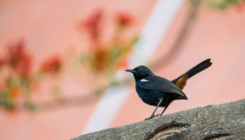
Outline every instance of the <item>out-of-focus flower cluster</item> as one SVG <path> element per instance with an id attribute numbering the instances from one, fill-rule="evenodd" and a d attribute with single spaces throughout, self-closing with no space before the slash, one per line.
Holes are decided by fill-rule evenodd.
<path id="1" fill-rule="evenodd" d="M 80 61 L 82 64 L 82 66 L 88 68 L 96 78 L 98 75 L 103 76 L 107 79 L 107 81 L 111 80 L 108 84 L 113 83 L 113 78 L 117 69 L 123 68 L 127 68 L 127 57 L 131 50 L 133 46 L 138 40 L 138 35 L 134 34 L 129 35 L 127 34 L 130 28 L 134 21 L 134 17 L 130 14 L 125 12 L 120 12 L 116 14 L 112 21 L 114 23 L 108 25 L 109 24 L 104 22 L 105 16 L 104 12 L 100 10 L 95 12 L 86 19 L 81 21 L 79 24 L 79 30 L 82 34 L 85 33 L 89 38 L 89 49 L 86 51 L 81 53 L 80 57 Z M 112 35 L 107 35 L 108 31 L 112 30 Z M 110 38 L 105 39 L 104 35 L 105 36 Z"/>
<path id="2" fill-rule="evenodd" d="M 110 75 L 114 75 L 111 72 L 115 72 L 115 70 L 122 67 L 126 67 L 127 63 L 126 60 L 127 56 L 138 39 L 138 35 L 132 35 L 129 37 L 125 38 L 125 34 L 132 24 L 133 22 L 133 16 L 127 13 L 120 12 L 115 16 L 114 21 L 115 28 L 113 30 L 113 34 L 108 41 L 104 41 L 102 37 L 103 33 L 104 18 L 105 16 L 102 11 L 97 11 L 85 20 L 82 20 L 79 25 L 80 32 L 87 34 L 90 40 L 90 46 L 88 51 L 84 53 L 81 53 L 81 59 L 82 63 L 89 67 L 91 71 L 98 73 L 102 73 L 110 71 Z"/>
<path id="3" fill-rule="evenodd" d="M 44 61 L 41 66 L 40 68 L 40 72 L 42 72 L 44 74 L 55 74 L 59 72 L 61 68 L 61 58 L 57 55 L 53 55 L 55 56 L 52 56 Z"/>
<path id="4" fill-rule="evenodd" d="M 127 56 L 138 39 L 138 35 L 130 34 L 128 31 L 133 23 L 133 16 L 127 13 L 119 12 L 113 19 L 113 24 L 111 24 L 110 28 L 105 27 L 105 14 L 101 11 L 97 11 L 86 19 L 81 21 L 79 24 L 79 31 L 87 35 L 89 44 L 88 48 L 85 52 L 84 50 L 77 55 L 75 55 L 76 60 L 79 60 L 79 65 L 86 69 L 90 74 L 82 78 L 86 80 L 91 76 L 97 78 L 94 82 L 92 90 L 103 92 L 103 90 L 115 83 L 114 77 L 117 69 L 127 67 Z M 0 54 L 0 108 L 5 110 L 11 112 L 24 108 L 31 112 L 36 112 L 39 108 L 39 106 L 33 98 L 38 91 L 39 87 L 45 82 L 49 81 L 55 76 L 60 73 L 62 67 L 64 67 L 63 63 L 64 63 L 59 55 L 53 55 L 43 60 L 39 65 L 35 65 L 33 57 L 27 49 L 24 40 L 19 41 L 14 43 L 10 43 L 3 47 L 3 50 Z M 54 86 L 54 95 L 60 99 L 61 95 L 56 93 L 60 91 L 58 86 Z M 98 77 L 102 77 L 106 83 L 101 88 L 101 83 L 97 84 Z M 108 36 L 108 28 L 112 34 Z M 81 72 L 74 74 L 77 76 Z M 46 81 L 45 77 L 50 77 Z M 60 103 L 61 100 L 55 100 Z M 107 36 L 106 40 L 104 36 Z"/>
<path id="5" fill-rule="evenodd" d="M 18 109 L 17 102 L 24 102 L 24 107 L 29 111 L 36 111 L 37 106 L 31 97 L 35 90 L 42 81 L 43 78 L 48 74 L 53 75 L 59 72 L 61 68 L 62 62 L 60 56 L 54 56 L 44 61 L 38 69 L 34 73 L 33 66 L 33 58 L 30 53 L 26 49 L 23 39 L 18 42 L 6 45 L 4 49 L 5 49 L 3 54 L 0 54 L 0 107 L 9 111 L 14 111 Z"/>

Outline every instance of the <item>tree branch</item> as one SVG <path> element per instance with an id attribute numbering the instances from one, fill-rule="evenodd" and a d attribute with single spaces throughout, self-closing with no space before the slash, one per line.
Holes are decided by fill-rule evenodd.
<path id="1" fill-rule="evenodd" d="M 113 140 L 163 140 L 161 139 L 168 140 L 217 140 L 232 139 L 236 140 L 245 139 L 245 99 L 239 101 L 217 105 L 209 105 L 205 107 L 199 107 L 194 109 L 188 110 L 166 115 L 161 117 L 128 125 L 115 128 L 112 128 L 88 134 L 82 135 L 71 140 L 96 140 L 100 139 Z"/>

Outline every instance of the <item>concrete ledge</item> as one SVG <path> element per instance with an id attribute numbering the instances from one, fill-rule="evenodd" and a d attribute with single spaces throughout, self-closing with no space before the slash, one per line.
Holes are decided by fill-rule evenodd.
<path id="1" fill-rule="evenodd" d="M 245 140 L 245 99 L 237 101 L 218 105 L 209 105 L 205 107 L 201 107 L 171 114 L 149 120 L 115 128 L 112 128 L 96 132 L 83 135 L 71 140 L 124 140 L 158 140 L 162 139 L 167 140 Z"/>

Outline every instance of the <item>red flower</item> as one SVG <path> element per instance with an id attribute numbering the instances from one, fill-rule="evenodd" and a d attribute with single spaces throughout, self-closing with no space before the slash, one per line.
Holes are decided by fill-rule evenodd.
<path id="1" fill-rule="evenodd" d="M 239 13 L 243 13 L 245 10 L 245 3 L 244 2 L 240 2 L 236 4 L 234 4 L 234 6 Z"/>
<path id="2" fill-rule="evenodd" d="M 4 64 L 4 60 L 0 58 L 0 69 Z"/>
<path id="3" fill-rule="evenodd" d="M 62 62 L 61 63 L 61 58 L 58 56 L 53 56 L 44 61 L 42 65 L 41 66 L 40 71 L 44 73 L 51 73 L 53 74 L 58 72 L 61 68 Z"/>
<path id="4" fill-rule="evenodd" d="M 11 88 L 9 91 L 10 96 L 13 100 L 14 99 L 18 98 L 21 94 L 21 89 L 18 87 L 13 87 L 15 88 Z"/>
<path id="5" fill-rule="evenodd" d="M 127 26 L 131 25 L 133 20 L 133 16 L 127 13 L 119 12 L 121 13 L 118 13 L 115 19 L 115 22 L 120 26 L 126 27 Z"/>
<path id="6" fill-rule="evenodd" d="M 129 61 L 125 58 L 124 58 L 120 60 L 117 66 L 117 69 L 121 69 L 120 68 L 124 69 L 128 68 L 128 62 L 126 61 Z"/>
<path id="7" fill-rule="evenodd" d="M 10 44 L 8 47 L 6 59 L 7 59 L 5 63 L 7 63 L 10 67 L 13 70 L 17 72 L 17 74 L 26 78 L 30 76 L 32 64 L 31 63 L 31 58 L 30 56 L 25 49 L 25 46 L 23 41 L 21 39 L 20 41 L 14 44 Z"/>
<path id="8" fill-rule="evenodd" d="M 83 30 L 87 31 L 90 36 L 92 40 L 98 40 L 99 36 L 100 38 L 101 27 L 101 23 L 103 16 L 103 14 L 101 10 L 98 10 L 98 11 L 91 15 L 87 20 L 83 21 L 82 20 L 79 24 L 80 28 L 85 29 Z"/>

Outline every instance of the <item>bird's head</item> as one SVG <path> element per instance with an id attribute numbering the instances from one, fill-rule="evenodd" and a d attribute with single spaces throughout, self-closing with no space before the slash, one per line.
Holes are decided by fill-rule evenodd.
<path id="1" fill-rule="evenodd" d="M 145 66 L 139 66 L 133 69 L 127 69 L 126 71 L 130 72 L 134 75 L 135 81 L 137 81 L 142 79 L 148 76 L 154 75 L 150 69 Z"/>

